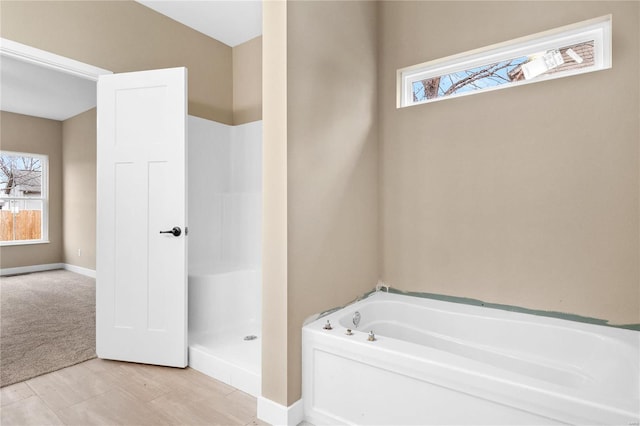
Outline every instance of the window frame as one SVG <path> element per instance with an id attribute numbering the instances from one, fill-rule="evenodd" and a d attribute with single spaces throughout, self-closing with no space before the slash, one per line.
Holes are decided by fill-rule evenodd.
<path id="1" fill-rule="evenodd" d="M 41 163 L 41 197 L 25 197 L 7 196 L 0 193 L 0 199 L 6 200 L 31 201 L 42 201 L 41 226 L 41 239 L 0 241 L 0 246 L 12 246 L 36 244 L 44 244 L 49 243 L 49 164 L 49 156 L 45 154 L 21 152 L 12 151 L 2 149 L 0 154 L 21 157 L 31 157 L 38 158 Z"/>
<path id="2" fill-rule="evenodd" d="M 442 58 L 403 68 L 397 70 L 397 108 L 401 108 L 497 90 L 527 84 L 612 68 L 611 26 L 612 15 L 607 15 L 527 36 Z M 529 80 L 520 80 L 482 89 L 417 101 L 413 100 L 413 84 L 424 80 L 459 72 L 544 51 L 556 49 L 594 39 L 594 65 L 535 77 Z"/>

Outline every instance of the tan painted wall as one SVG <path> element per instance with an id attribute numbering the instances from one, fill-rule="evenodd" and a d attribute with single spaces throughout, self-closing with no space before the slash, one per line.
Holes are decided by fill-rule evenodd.
<path id="1" fill-rule="evenodd" d="M 49 165 L 49 243 L 0 247 L 0 268 L 8 268 L 42 264 L 61 263 L 63 259 L 62 246 L 62 122 L 11 113 L 2 111 L 0 115 L 0 149 L 10 151 L 48 155 Z"/>
<path id="2" fill-rule="evenodd" d="M 230 47 L 187 27 L 135 2 L 127 1 L 1 1 L 0 6 L 0 33 L 2 37 L 116 72 L 121 72 L 185 66 L 189 69 L 189 114 L 228 124 L 233 124 L 232 51 Z"/>
<path id="3" fill-rule="evenodd" d="M 264 297 L 263 396 L 287 406 L 301 397 L 301 328 L 305 318 L 326 308 L 342 305 L 375 286 L 378 275 L 377 217 L 376 41 L 376 5 L 371 2 L 311 2 L 265 3 L 264 32 L 264 115 L 265 188 Z M 271 330 L 276 309 L 287 310 L 285 319 L 281 310 L 276 317 L 278 331 Z M 286 33 L 279 27 L 283 25 L 286 13 Z"/>
<path id="4" fill-rule="evenodd" d="M 63 254 L 64 263 L 95 270 L 96 223 L 96 108 L 66 120 L 62 124 L 62 155 L 63 201 L 63 233 L 64 237 Z M 77 254 L 80 248 L 81 254 Z"/>
<path id="5" fill-rule="evenodd" d="M 305 317 L 332 307 L 339 306 L 374 288 L 378 278 L 378 249 L 377 245 L 378 207 L 377 189 L 378 181 L 377 111 L 376 34 L 377 10 L 375 2 L 291 2 L 288 6 L 288 93 L 288 281 L 288 404 L 300 398 L 301 376 L 301 328 Z"/>
<path id="6" fill-rule="evenodd" d="M 263 2 L 263 50 L 265 59 L 262 70 L 263 80 L 269 84 L 263 85 L 263 204 L 262 269 L 262 395 L 282 405 L 287 405 L 287 325 L 288 321 L 287 268 L 287 125 L 287 2 L 270 2 Z"/>
<path id="7" fill-rule="evenodd" d="M 233 80 L 233 113 L 234 125 L 238 125 L 255 121 L 262 119 L 262 37 L 260 36 L 232 48 Z"/>
<path id="8" fill-rule="evenodd" d="M 379 109 L 380 113 L 382 279 L 400 289 L 476 298 L 485 301 L 590 316 L 621 323 L 640 323 L 639 106 L 640 3 L 636 2 L 385 2 L 380 5 Z M 613 69 L 397 110 L 395 72 L 399 68 L 599 16 L 613 13 Z"/>

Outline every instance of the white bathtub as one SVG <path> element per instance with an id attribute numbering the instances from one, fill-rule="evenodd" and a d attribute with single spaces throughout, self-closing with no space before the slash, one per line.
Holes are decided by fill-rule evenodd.
<path id="1" fill-rule="evenodd" d="M 637 425 L 640 418 L 640 333 L 635 331 L 428 299 L 378 292 L 363 300 L 308 324 L 303 329 L 303 395 L 305 420 L 316 425 L 329 424 L 439 424 L 606 424 Z M 355 311 L 360 312 L 361 320 L 357 329 L 352 321 Z M 367 341 L 367 335 L 373 329 L 377 341 Z M 332 331 L 322 329 L 328 319 L 333 327 Z M 345 335 L 347 328 L 354 330 L 352 335 Z"/>

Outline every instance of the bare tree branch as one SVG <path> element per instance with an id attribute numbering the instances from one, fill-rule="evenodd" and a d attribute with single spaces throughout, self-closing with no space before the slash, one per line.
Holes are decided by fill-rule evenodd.
<path id="1" fill-rule="evenodd" d="M 36 157 L 22 156 L 18 156 L 3 154 L 0 157 L 0 187 L 3 193 L 10 196 L 14 190 L 19 187 L 23 187 L 27 191 L 32 192 L 41 187 L 41 173 L 42 169 L 40 160 Z"/>

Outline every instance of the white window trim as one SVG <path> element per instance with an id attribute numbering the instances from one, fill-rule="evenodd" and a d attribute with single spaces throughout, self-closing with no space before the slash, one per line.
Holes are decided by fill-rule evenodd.
<path id="1" fill-rule="evenodd" d="M 41 234 L 41 238 L 32 240 L 22 240 L 0 241 L 0 246 L 11 246 L 35 244 L 42 244 L 49 243 L 49 196 L 49 156 L 45 154 L 20 152 L 6 150 L 2 150 L 1 153 L 16 156 L 23 156 L 36 157 L 41 159 L 42 175 L 41 179 L 42 189 L 42 197 L 0 197 L 4 199 L 21 200 L 38 200 L 42 201 Z"/>
<path id="2" fill-rule="evenodd" d="M 600 17 L 528 36 L 446 57 L 403 68 L 397 71 L 397 108 L 401 108 L 474 94 L 487 92 L 515 86 L 543 81 L 611 68 L 612 64 L 611 29 L 612 14 Z M 419 101 L 413 101 L 413 83 L 435 77 L 471 69 L 477 67 L 532 54 L 536 52 L 558 48 L 591 40 L 595 40 L 593 66 L 546 75 L 542 75 L 530 80 L 524 80 L 500 85 L 477 91 L 465 92 Z"/>

